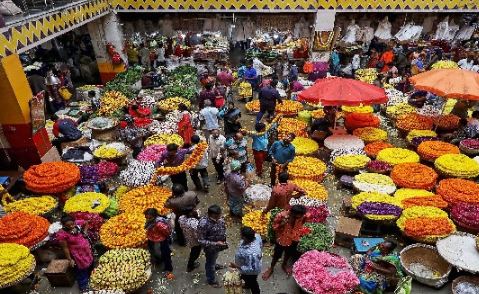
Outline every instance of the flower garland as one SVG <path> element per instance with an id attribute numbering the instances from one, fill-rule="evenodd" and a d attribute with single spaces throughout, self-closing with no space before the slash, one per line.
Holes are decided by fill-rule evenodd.
<path id="1" fill-rule="evenodd" d="M 80 170 L 75 164 L 64 162 L 50 162 L 32 166 L 24 173 L 23 178 L 28 190 L 38 193 L 60 193 L 65 191 L 77 184 L 80 179 Z"/>
<path id="2" fill-rule="evenodd" d="M 368 143 L 364 148 L 366 155 L 372 158 L 375 158 L 379 152 L 380 151 L 386 148 L 390 148 L 395 147 L 391 144 L 383 141 L 376 141 L 374 142 Z"/>
<path id="3" fill-rule="evenodd" d="M 110 199 L 105 195 L 101 193 L 91 192 L 84 192 L 86 193 L 81 193 L 74 196 L 68 199 L 65 203 L 64 208 L 64 212 L 68 213 L 75 212 L 80 212 L 101 213 L 105 211 L 109 207 L 110 203 Z"/>
<path id="4" fill-rule="evenodd" d="M 147 185 L 145 186 L 139 187 L 131 190 L 123 195 L 119 201 L 119 207 L 120 211 L 129 213 L 132 212 L 143 213 L 146 209 L 151 208 L 156 208 L 160 214 L 166 215 L 171 211 L 163 206 L 172 195 L 172 191 L 165 187 Z"/>
<path id="5" fill-rule="evenodd" d="M 421 189 L 399 188 L 394 194 L 394 197 L 398 199 L 400 201 L 402 201 L 409 198 L 422 197 L 434 196 L 435 194 L 432 192 L 422 189 Z"/>
<path id="6" fill-rule="evenodd" d="M 119 177 L 120 183 L 126 186 L 131 187 L 135 187 L 142 186 L 147 184 L 154 178 L 155 168 L 155 164 L 152 162 L 144 162 L 136 160 L 131 160 L 129 163 L 127 168 L 120 172 L 120 176 Z"/>
<path id="7" fill-rule="evenodd" d="M 160 110 L 164 112 L 170 112 L 178 109 L 179 104 L 183 104 L 188 108 L 192 107 L 191 106 L 191 102 L 187 99 L 180 97 L 173 97 L 165 99 L 164 99 L 158 102 L 157 105 Z"/>
<path id="8" fill-rule="evenodd" d="M 108 221 L 104 223 L 100 230 L 100 239 L 102 244 L 110 248 L 133 248 L 140 247 L 146 244 L 147 239 L 144 227 L 146 220 L 142 212 L 136 212 L 134 213 L 123 213 L 117 216 L 112 217 Z"/>
<path id="9" fill-rule="evenodd" d="M 395 198 L 383 193 L 375 192 L 362 192 L 351 197 L 352 208 L 359 212 L 362 216 L 369 219 L 378 221 L 393 220 L 397 218 L 401 215 L 402 208 L 402 204 Z"/>
<path id="10" fill-rule="evenodd" d="M 344 294 L 349 293 L 359 285 L 359 280 L 354 272 L 347 259 L 338 255 L 322 251 L 313 250 L 305 253 L 293 264 L 293 274 L 294 278 L 300 287 L 314 294 Z"/>
<path id="11" fill-rule="evenodd" d="M 456 230 L 454 223 L 448 218 L 441 218 L 443 217 L 435 218 L 423 218 L 420 217 L 416 218 L 411 218 L 406 220 L 404 228 L 404 234 L 409 237 L 418 240 L 424 240 L 429 243 L 436 239 L 440 237 L 445 237 L 455 232 Z"/>
<path id="12" fill-rule="evenodd" d="M 41 215 L 47 213 L 51 211 L 56 207 L 58 203 L 56 199 L 50 196 L 40 196 L 38 197 L 31 197 L 23 199 L 8 203 L 3 203 L 4 208 L 7 213 L 17 212 L 21 211 L 22 212 L 30 213 L 36 215 Z"/>
<path id="13" fill-rule="evenodd" d="M 0 288 L 3 288 L 14 283 L 19 282 L 32 272 L 33 272 L 36 263 L 34 256 L 30 252 L 28 248 L 22 245 L 11 243 L 2 243 L 0 246 Z"/>
<path id="14" fill-rule="evenodd" d="M 309 233 L 303 235 L 300 239 L 297 247 L 299 252 L 306 252 L 312 250 L 321 250 L 319 251 L 329 250 L 332 246 L 334 239 L 333 231 L 328 227 L 324 224 L 318 223 L 306 223 L 305 227 L 309 229 Z"/>
<path id="15" fill-rule="evenodd" d="M 442 155 L 435 160 L 434 164 L 437 170 L 441 173 L 447 176 L 462 178 L 474 178 L 479 176 L 479 163 L 465 155 L 461 154 L 446 154 Z"/>
<path id="16" fill-rule="evenodd" d="M 443 199 L 451 204 L 455 204 L 459 202 L 472 203 L 479 203 L 479 185 L 473 181 L 462 179 L 444 179 L 440 181 L 436 189 L 436 193 L 440 195 Z"/>
<path id="17" fill-rule="evenodd" d="M 296 155 L 304 155 L 311 154 L 317 151 L 318 151 L 319 147 L 318 143 L 315 141 L 311 139 L 302 137 L 296 137 L 292 142 L 293 146 L 295 147 L 295 151 Z"/>
<path id="18" fill-rule="evenodd" d="M 324 186 L 314 181 L 310 180 L 302 179 L 299 178 L 292 180 L 292 182 L 304 190 L 305 190 L 307 197 L 323 201 L 327 201 L 328 197 L 328 192 Z"/>
<path id="19" fill-rule="evenodd" d="M 366 165 L 370 160 L 366 155 L 356 155 L 352 154 L 354 155 L 344 155 L 336 157 L 333 162 L 334 167 L 340 170 L 347 171 L 357 171 L 360 169 L 364 168 Z"/>
<path id="20" fill-rule="evenodd" d="M 144 142 L 144 146 L 157 145 L 162 145 L 175 144 L 180 147 L 184 145 L 184 142 L 182 137 L 177 134 L 156 134 L 151 136 Z"/>
<path id="21" fill-rule="evenodd" d="M 325 117 L 325 113 L 324 113 L 323 109 L 317 109 L 312 111 L 311 112 L 311 117 L 314 119 L 321 119 Z"/>
<path id="22" fill-rule="evenodd" d="M 101 116 L 109 116 L 113 115 L 129 104 L 129 100 L 126 96 L 121 93 L 117 91 L 108 91 L 101 97 L 100 102 L 100 107 L 98 113 Z"/>
<path id="23" fill-rule="evenodd" d="M 357 128 L 372 127 L 378 128 L 380 124 L 380 122 L 379 118 L 375 115 L 371 113 L 358 113 L 354 112 L 352 113 L 348 113 L 345 117 L 345 126 L 347 129 L 351 131 L 357 129 Z"/>
<path id="24" fill-rule="evenodd" d="M 387 132 L 381 129 L 372 127 L 367 127 L 363 128 L 358 128 L 353 131 L 353 135 L 358 137 L 364 141 L 365 143 L 369 143 L 377 141 L 383 141 L 387 140 Z"/>
<path id="25" fill-rule="evenodd" d="M 416 108 L 410 105 L 406 102 L 402 102 L 395 105 L 387 106 L 386 111 L 387 116 L 394 119 L 408 113 L 414 113 L 416 110 Z"/>
<path id="26" fill-rule="evenodd" d="M 389 164 L 385 162 L 376 160 L 371 160 L 371 161 L 367 163 L 366 168 L 367 171 L 373 173 L 385 174 L 390 172 L 392 170 L 392 166 Z"/>
<path id="27" fill-rule="evenodd" d="M 306 131 L 307 127 L 306 123 L 300 120 L 293 118 L 282 118 L 278 126 L 278 138 L 281 140 L 285 138 L 288 134 L 292 133 L 296 134 L 296 137 L 307 137 L 307 133 Z"/>
<path id="28" fill-rule="evenodd" d="M 460 121 L 460 117 L 457 116 L 453 114 L 449 114 L 445 115 L 442 115 L 434 118 L 434 125 L 435 125 L 437 129 L 442 130 L 448 131 L 457 129 L 459 126 Z"/>
<path id="29" fill-rule="evenodd" d="M 13 212 L 0 219 L 0 243 L 14 243 L 23 245 L 30 248 L 43 241 L 48 235 L 48 230 L 50 223 L 45 218 L 35 215 L 23 212 Z"/>
<path id="30" fill-rule="evenodd" d="M 268 225 L 270 218 L 271 214 L 269 212 L 265 215 L 263 215 L 261 210 L 254 210 L 250 212 L 245 214 L 242 218 L 242 222 L 243 226 L 251 227 L 254 231 L 263 237 L 266 237 L 268 232 Z"/>
<path id="31" fill-rule="evenodd" d="M 413 151 L 407 149 L 401 148 L 386 148 L 380 151 L 379 151 L 377 156 L 376 159 L 382 161 L 386 162 L 392 165 L 394 165 L 402 163 L 412 163 L 419 162 L 420 158 L 418 154 Z"/>
<path id="32" fill-rule="evenodd" d="M 459 226 L 477 231 L 479 231 L 479 203 L 464 203 L 460 202 L 453 205 L 451 211 L 451 217 Z"/>
<path id="33" fill-rule="evenodd" d="M 166 146 L 164 145 L 151 145 L 149 146 L 148 146 L 139 153 L 137 157 L 137 160 L 144 161 L 148 161 L 155 162 L 159 160 L 161 156 L 166 150 Z"/>
<path id="34" fill-rule="evenodd" d="M 385 175 L 374 173 L 363 173 L 355 176 L 353 182 L 353 186 L 358 190 L 362 192 L 377 192 L 387 194 L 392 194 L 396 190 L 396 186 L 391 178 Z"/>
<path id="35" fill-rule="evenodd" d="M 432 161 L 445 154 L 459 154 L 460 152 L 459 148 L 452 144 L 446 142 L 438 141 L 427 141 L 420 143 L 417 149 L 418 154 L 425 160 Z"/>
<path id="36" fill-rule="evenodd" d="M 414 129 L 410 131 L 409 130 L 407 137 L 406 135 L 406 140 L 408 143 L 412 143 L 413 139 L 417 137 L 437 137 L 437 133 L 435 131 L 429 130 L 420 130 Z"/>
<path id="37" fill-rule="evenodd" d="M 296 156 L 293 160 L 288 166 L 288 172 L 292 179 L 300 179 L 318 181 L 322 181 L 323 177 L 326 170 L 326 164 L 319 159 L 311 157 L 301 156 Z"/>
<path id="38" fill-rule="evenodd" d="M 401 216 L 396 223 L 399 228 L 404 231 L 405 227 L 405 223 L 407 219 L 422 218 L 448 218 L 448 214 L 444 211 L 438 208 L 434 207 L 419 206 L 415 206 L 403 210 Z"/>
<path id="39" fill-rule="evenodd" d="M 303 106 L 300 102 L 296 101 L 289 100 L 285 100 L 281 103 L 277 103 L 275 108 L 275 112 L 279 114 L 288 115 L 297 115 L 299 111 L 303 110 Z M 259 100 L 255 100 L 245 103 L 245 107 L 248 111 L 253 112 L 259 112 L 260 108 L 260 104 Z"/>
<path id="40" fill-rule="evenodd" d="M 202 158 L 205 152 L 207 152 L 208 145 L 204 142 L 199 142 L 196 146 L 192 153 L 187 157 L 181 165 L 174 167 L 158 167 L 155 172 L 154 176 L 152 178 L 152 182 L 156 181 L 157 176 L 164 175 L 171 175 L 180 173 L 188 170 L 196 166 Z"/>
<path id="41" fill-rule="evenodd" d="M 416 206 L 429 206 L 438 208 L 442 209 L 446 209 L 448 206 L 448 202 L 444 201 L 441 196 L 435 195 L 431 196 L 423 196 L 413 197 L 407 198 L 401 201 L 402 204 L 404 208 L 408 208 Z"/>
<path id="42" fill-rule="evenodd" d="M 368 105 L 358 106 L 349 106 L 343 105 L 342 107 L 341 105 L 341 110 L 347 113 L 373 113 L 374 110 L 372 106 Z"/>
<path id="43" fill-rule="evenodd" d="M 391 172 L 391 177 L 395 184 L 400 187 L 416 189 L 420 189 L 431 190 L 435 186 L 438 176 L 436 172 L 431 168 L 425 165 L 418 163 L 402 163 L 394 166 Z"/>
<path id="44" fill-rule="evenodd" d="M 397 121 L 396 122 L 396 127 L 399 129 L 407 131 L 416 130 L 431 130 L 433 127 L 433 122 L 432 118 L 418 114 L 414 113 L 409 113 L 411 114 L 404 114 L 398 117 Z"/>

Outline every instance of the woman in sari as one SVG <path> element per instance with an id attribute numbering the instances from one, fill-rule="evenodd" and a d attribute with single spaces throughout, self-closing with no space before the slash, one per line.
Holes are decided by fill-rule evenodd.
<path id="1" fill-rule="evenodd" d="M 191 137 L 193 136 L 194 132 L 192 124 L 192 117 L 189 111 L 188 110 L 187 106 L 182 103 L 178 105 L 178 109 L 182 114 L 181 120 L 178 123 L 178 134 L 183 138 L 185 146 L 186 145 L 190 145 L 191 143 Z"/>
<path id="2" fill-rule="evenodd" d="M 351 263 L 360 281 L 360 290 L 366 294 L 379 294 L 384 293 L 386 289 L 395 288 L 403 274 L 401 270 L 400 262 L 398 254 L 392 250 L 396 249 L 396 244 L 390 241 L 385 241 L 372 248 L 364 255 L 356 254 L 351 257 Z"/>

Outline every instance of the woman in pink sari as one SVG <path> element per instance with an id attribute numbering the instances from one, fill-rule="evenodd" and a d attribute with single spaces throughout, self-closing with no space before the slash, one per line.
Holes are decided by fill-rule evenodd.
<path id="1" fill-rule="evenodd" d="M 183 138 L 185 146 L 186 145 L 190 145 L 191 143 L 191 137 L 193 136 L 194 132 L 192 124 L 192 117 L 190 113 L 188 112 L 188 108 L 183 104 L 182 103 L 178 105 L 178 110 L 182 112 L 182 117 L 180 121 L 178 123 L 178 134 Z"/>

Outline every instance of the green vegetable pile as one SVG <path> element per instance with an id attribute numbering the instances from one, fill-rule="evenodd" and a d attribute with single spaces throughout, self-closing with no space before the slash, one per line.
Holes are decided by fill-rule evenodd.
<path id="1" fill-rule="evenodd" d="M 248 49 L 245 55 L 247 59 L 252 59 L 256 57 L 262 60 L 268 61 L 272 61 L 276 60 L 279 56 L 277 52 L 271 50 L 263 51 L 256 48 L 251 48 L 249 49 Z"/>
<path id="2" fill-rule="evenodd" d="M 190 100 L 196 96 L 198 88 L 197 69 L 194 67 L 188 65 L 184 65 L 176 68 L 168 74 L 168 79 L 166 84 L 164 87 L 164 94 L 166 98 L 175 97 L 182 97 Z"/>
<path id="3" fill-rule="evenodd" d="M 268 237 L 270 241 L 271 242 L 275 242 L 275 233 L 272 226 L 275 218 L 277 214 L 281 212 L 283 210 L 280 208 L 275 208 L 270 211 L 270 220 L 268 224 Z"/>
<path id="4" fill-rule="evenodd" d="M 131 89 L 131 86 L 140 80 L 142 76 L 142 66 L 135 66 L 129 68 L 124 72 L 117 74 L 114 79 L 106 83 L 104 88 L 104 92 L 111 91 L 119 91 L 130 99 L 134 99 L 137 96 L 138 92 Z"/>
<path id="5" fill-rule="evenodd" d="M 306 252 L 310 250 L 317 250 L 321 251 L 328 250 L 331 248 L 333 242 L 334 236 L 330 228 L 323 224 L 319 223 L 307 223 L 304 225 L 312 231 L 308 234 L 303 236 L 300 240 L 298 246 L 298 252 Z"/>

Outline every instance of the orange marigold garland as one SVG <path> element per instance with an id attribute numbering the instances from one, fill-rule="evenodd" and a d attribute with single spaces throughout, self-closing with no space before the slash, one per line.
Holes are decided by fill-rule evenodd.
<path id="1" fill-rule="evenodd" d="M 391 144 L 383 141 L 376 141 L 366 145 L 364 148 L 364 150 L 367 156 L 374 158 L 376 157 L 380 150 L 381 151 L 382 149 L 389 148 L 395 147 Z"/>
<path id="2" fill-rule="evenodd" d="M 391 172 L 391 177 L 396 185 L 406 188 L 420 189 L 431 190 L 435 186 L 438 176 L 438 174 L 431 168 L 425 165 L 418 163 L 402 163 L 394 166 Z"/>
<path id="3" fill-rule="evenodd" d="M 460 117 L 456 115 L 452 114 L 447 114 L 449 115 L 442 115 L 435 118 L 434 119 L 434 125 L 435 125 L 437 129 L 447 131 L 458 129 L 460 121 Z"/>
<path id="4" fill-rule="evenodd" d="M 160 214 L 165 215 L 169 213 L 169 209 L 165 209 L 164 205 L 169 197 L 172 195 L 172 191 L 165 187 L 156 186 L 150 185 L 139 187 L 123 194 L 119 201 L 119 207 L 120 211 L 125 212 L 136 212 L 143 213 L 146 209 L 151 208 L 156 208 Z"/>
<path id="5" fill-rule="evenodd" d="M 460 152 L 459 148 L 452 144 L 446 142 L 438 141 L 425 141 L 420 143 L 417 149 L 418 154 L 425 160 L 432 161 L 444 154 L 459 154 Z"/>
<path id="6" fill-rule="evenodd" d="M 100 237 L 102 244 L 109 248 L 135 248 L 144 246 L 147 242 L 146 231 L 144 225 L 146 220 L 144 214 L 139 212 L 132 213 L 123 213 L 113 217 L 103 224 L 100 230 Z"/>
<path id="7" fill-rule="evenodd" d="M 61 193 L 73 187 L 80 179 L 80 170 L 75 164 L 66 162 L 49 162 L 47 163 L 43 163 L 30 167 L 24 174 L 24 179 L 28 190 L 39 193 Z"/>
<path id="8" fill-rule="evenodd" d="M 404 207 L 405 208 L 409 208 L 415 206 L 427 206 L 436 207 L 442 209 L 444 209 L 448 207 L 448 203 L 441 198 L 443 197 L 436 195 L 432 196 L 424 196 L 408 198 L 401 201 L 401 202 Z"/>
<path id="9" fill-rule="evenodd" d="M 455 226 L 452 221 L 448 218 L 440 217 L 419 217 L 415 218 L 411 218 L 406 220 L 404 230 L 405 235 L 412 238 L 417 239 L 429 238 L 439 236 L 446 236 L 452 233 L 456 230 Z"/>
<path id="10" fill-rule="evenodd" d="M 451 204 L 455 204 L 459 202 L 474 203 L 479 203 L 479 185 L 472 181 L 463 179 L 455 178 L 448 178 L 440 181 L 436 189 L 436 193 L 440 195 L 444 200 Z"/>
<path id="11" fill-rule="evenodd" d="M 411 114 L 405 114 L 400 116 L 397 120 L 396 124 L 397 128 L 398 128 L 405 131 L 410 131 L 415 129 L 418 130 L 431 130 L 433 127 L 433 122 L 432 118 L 414 113 L 409 113 Z"/>
<path id="12" fill-rule="evenodd" d="M 27 213 L 23 212 L 13 212 L 0 219 L 0 243 L 14 243 L 23 245 L 30 248 L 44 240 L 48 235 L 48 230 L 50 223 L 45 218 Z"/>
<path id="13" fill-rule="evenodd" d="M 375 115 L 371 113 L 358 113 L 354 112 L 352 113 L 348 113 L 345 118 L 345 127 L 350 131 L 354 130 L 358 128 L 369 127 L 373 127 L 378 128 L 380 124 L 380 122 L 379 118 Z"/>

